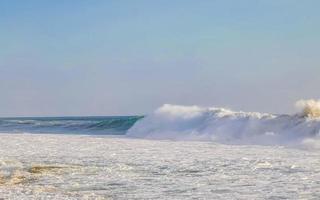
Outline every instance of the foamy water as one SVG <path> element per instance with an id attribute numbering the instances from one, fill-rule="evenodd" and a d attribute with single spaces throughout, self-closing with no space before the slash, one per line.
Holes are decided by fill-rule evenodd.
<path id="1" fill-rule="evenodd" d="M 225 145 L 212 142 L 178 141 L 165 141 L 104 137 L 65 135 L 6 134 L 0 134 L 0 198 L 11 199 L 169 199 L 320 199 L 320 152 L 316 149 L 307 149 L 302 146 L 298 148 L 275 146 L 243 145 Z"/>
<path id="2" fill-rule="evenodd" d="M 147 199 L 316 199 L 320 199 L 320 120 L 319 116 L 320 105 L 319 101 L 309 100 L 297 102 L 300 112 L 294 115 L 276 115 L 260 113 L 237 112 L 222 108 L 205 108 L 197 106 L 164 105 L 151 114 L 144 117 L 83 117 L 41 118 L 9 118 L 0 120 L 0 131 L 5 133 L 0 133 L 0 199 Z M 45 134 L 14 134 L 24 132 L 38 133 L 43 130 Z M 89 135 L 68 135 L 64 133 L 85 134 Z M 47 133 L 60 133 L 53 136 Z M 99 134 L 110 136 L 97 136 Z"/>

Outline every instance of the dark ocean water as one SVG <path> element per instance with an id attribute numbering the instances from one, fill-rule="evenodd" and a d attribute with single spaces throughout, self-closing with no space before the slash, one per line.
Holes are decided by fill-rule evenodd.
<path id="1" fill-rule="evenodd" d="M 0 118 L 0 132 L 5 133 L 46 133 L 69 134 L 78 134 L 101 135 L 124 135 L 128 129 L 132 127 L 134 123 L 144 116 L 108 116 L 102 117 L 97 117 L 35 117 L 13 118 Z"/>

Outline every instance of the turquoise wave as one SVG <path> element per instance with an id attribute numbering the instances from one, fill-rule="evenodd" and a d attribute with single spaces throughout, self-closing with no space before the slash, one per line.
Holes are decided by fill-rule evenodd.
<path id="1" fill-rule="evenodd" d="M 119 116 L 115 117 L 111 116 L 104 117 L 58 117 L 24 118 L 0 118 L 0 132 L 5 133 L 64 133 L 76 134 L 109 135 L 120 135 L 125 134 L 127 130 L 131 128 L 139 119 L 143 118 L 143 116 Z"/>

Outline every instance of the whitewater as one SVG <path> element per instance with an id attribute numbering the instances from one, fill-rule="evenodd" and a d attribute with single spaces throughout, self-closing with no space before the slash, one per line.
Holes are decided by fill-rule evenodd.
<path id="1" fill-rule="evenodd" d="M 277 115 L 252 112 L 237 112 L 222 108 L 207 108 L 196 106 L 184 106 L 167 104 L 161 107 L 151 114 L 136 123 L 128 131 L 127 135 L 133 137 L 153 139 L 190 140 L 215 141 L 225 143 L 280 145 L 299 143 L 309 139 L 317 139 L 320 133 L 320 103 L 312 99 L 307 101 L 298 101 L 296 104 L 300 111 L 299 113 L 292 115 Z"/>
<path id="2" fill-rule="evenodd" d="M 0 120 L 0 199 L 146 199 L 312 199 L 320 199 L 320 145 L 319 141 L 320 119 L 320 104 L 316 100 L 297 101 L 298 113 L 291 115 L 280 115 L 233 111 L 223 108 L 207 108 L 198 106 L 164 105 L 147 116 L 115 117 L 73 117 L 51 118 L 4 118 Z"/>

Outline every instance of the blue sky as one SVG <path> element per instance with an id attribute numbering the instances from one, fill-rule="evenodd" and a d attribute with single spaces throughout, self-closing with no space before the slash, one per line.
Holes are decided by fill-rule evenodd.
<path id="1" fill-rule="evenodd" d="M 296 100 L 307 98 L 319 98 L 320 72 L 320 15 L 319 11 L 320 1 L 316 0 L 189 0 L 114 0 L 79 0 L 75 1 L 59 0 L 52 1 L 46 0 L 1 0 L 0 8 L 0 116 L 50 116 L 73 115 L 126 115 L 147 113 L 165 103 L 191 105 L 216 106 L 228 107 L 237 110 L 283 113 L 293 112 L 293 105 Z"/>

